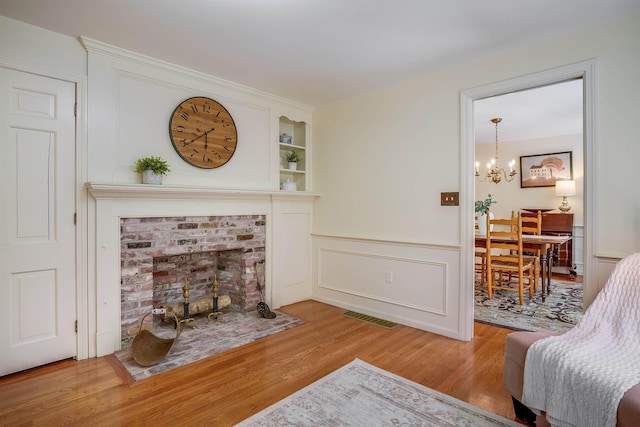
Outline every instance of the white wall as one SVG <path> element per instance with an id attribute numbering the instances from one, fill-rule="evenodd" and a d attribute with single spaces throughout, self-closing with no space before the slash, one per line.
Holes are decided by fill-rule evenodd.
<path id="1" fill-rule="evenodd" d="M 86 53 L 81 44 L 76 39 L 0 16 L 0 57 L 6 62 L 19 61 L 21 66 L 34 66 L 43 67 L 49 70 L 50 74 L 71 73 L 82 75 L 86 75 Z"/>
<path id="2" fill-rule="evenodd" d="M 637 41 L 640 37 L 640 16 L 634 16 L 606 26 L 410 80 L 319 108 L 313 115 L 313 191 L 322 193 L 313 210 L 315 297 L 406 321 L 410 324 L 454 336 L 464 327 L 460 318 L 460 254 L 462 250 L 460 209 L 439 206 L 440 192 L 461 189 L 460 91 L 590 59 L 596 59 L 595 189 L 596 209 L 592 234 L 594 253 L 584 255 L 606 266 L 590 279 L 596 288 L 615 259 L 640 249 L 640 190 L 634 185 L 620 186 L 619 181 L 635 182 L 635 164 L 640 155 L 635 124 L 640 116 L 640 85 L 635 84 L 640 63 Z M 79 145 L 79 176 L 92 180 L 127 184 L 137 182 L 138 176 L 130 170 L 136 157 L 153 151 L 171 158 L 172 150 L 165 132 L 171 108 L 188 95 L 207 93 L 233 106 L 242 121 L 257 117 L 262 124 L 257 133 L 250 132 L 246 139 L 251 148 L 266 149 L 261 144 L 277 144 L 277 115 L 281 113 L 297 120 L 312 113 L 303 106 L 218 82 L 216 78 L 180 69 L 177 75 L 159 65 L 149 67 L 140 64 L 122 70 L 122 61 L 99 52 L 87 68 L 87 54 L 77 40 L 0 17 L 0 59 L 4 65 L 34 66 L 55 75 L 89 76 L 92 101 L 85 112 L 84 88 L 80 86 Z M 261 163 L 255 175 L 249 167 L 212 173 L 191 170 L 175 158 L 169 159 L 176 171 L 168 179 L 168 183 L 190 186 L 277 189 L 277 151 L 269 147 L 268 167 Z M 319 253 L 345 254 L 344 261 L 363 254 L 363 268 L 373 259 L 388 260 L 394 281 L 386 283 L 387 266 L 368 273 L 346 266 L 338 256 L 323 264 Z M 123 115 L 141 106 L 141 97 L 155 105 L 133 122 Z M 82 217 L 87 201 L 79 196 L 80 230 L 87 226 Z M 90 126 L 85 140 L 83 125 L 88 116 Z M 373 291 L 353 287 L 356 283 L 370 285 Z M 122 92 L 127 85 L 133 85 L 131 94 Z M 270 139 L 259 143 L 266 134 Z M 85 163 L 83 150 L 88 147 Z M 96 214 L 89 208 L 86 215 Z"/>
<path id="3" fill-rule="evenodd" d="M 594 240 L 594 252 L 583 255 L 596 263 L 609 257 L 617 258 L 640 250 L 640 189 L 633 185 L 620 186 L 619 182 L 635 183 L 635 164 L 640 155 L 635 124 L 640 116 L 640 85 L 636 84 L 640 58 L 637 42 L 640 38 L 640 16 L 636 15 L 604 26 L 444 71 L 423 76 L 318 108 L 314 114 L 314 176 L 315 190 L 325 195 L 316 202 L 314 213 L 315 253 L 315 297 L 330 301 L 341 301 L 365 274 L 355 275 L 335 260 L 329 265 L 323 265 L 320 252 L 340 247 L 345 239 L 358 243 L 355 251 L 375 257 L 380 255 L 380 249 L 369 242 L 392 241 L 398 250 L 385 252 L 383 256 L 404 259 L 401 251 L 404 246 L 420 245 L 434 249 L 433 253 L 422 254 L 421 262 L 449 260 L 449 250 L 467 250 L 461 238 L 460 208 L 439 206 L 440 192 L 458 191 L 461 187 L 460 91 L 592 59 L 596 60 L 595 126 L 595 193 L 594 227 L 585 238 Z M 458 261 L 450 260 L 446 270 L 450 273 L 447 281 L 418 272 L 406 276 L 416 298 L 436 291 L 444 284 L 448 298 L 446 313 L 429 318 L 429 327 L 434 330 L 450 325 L 461 316 L 457 299 L 461 287 Z M 357 305 L 364 311 L 389 317 L 408 309 L 417 323 L 424 315 L 406 305 L 380 304 L 377 299 L 350 296 L 351 300 L 345 306 Z M 596 290 L 601 286 L 600 275 L 594 274 L 586 278 L 585 288 Z M 345 272 L 341 275 L 334 273 L 330 284 L 323 283 L 324 272 L 331 268 Z M 369 281 L 371 288 L 383 286 L 385 278 L 383 272 Z M 462 193 L 461 200 L 474 198 Z"/>

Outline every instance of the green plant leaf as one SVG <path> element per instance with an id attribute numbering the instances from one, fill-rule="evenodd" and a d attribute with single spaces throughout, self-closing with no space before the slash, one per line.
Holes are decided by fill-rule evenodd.
<path id="1" fill-rule="evenodd" d="M 137 160 L 136 163 L 135 171 L 140 173 L 146 170 L 150 170 L 159 175 L 165 175 L 170 172 L 170 168 L 168 164 L 165 160 L 160 157 L 156 156 L 151 156 L 147 157 L 144 157 Z"/>

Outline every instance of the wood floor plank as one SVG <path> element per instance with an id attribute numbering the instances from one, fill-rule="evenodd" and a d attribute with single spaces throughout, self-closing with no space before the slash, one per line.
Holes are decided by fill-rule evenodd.
<path id="1" fill-rule="evenodd" d="M 281 308 L 283 312 L 303 319 L 306 323 L 297 327 L 176 369 L 135 382 L 122 371 L 112 356 L 80 361 L 64 361 L 0 378 L 0 424 L 14 426 L 43 425 L 120 426 L 232 425 L 263 409 L 357 358 L 406 378 L 511 419 L 514 415 L 510 398 L 502 386 L 502 369 L 505 339 L 510 330 L 481 324 L 475 324 L 475 339 L 469 342 L 458 341 L 405 326 L 387 329 L 341 315 L 342 309 L 314 301 L 306 301 Z"/>

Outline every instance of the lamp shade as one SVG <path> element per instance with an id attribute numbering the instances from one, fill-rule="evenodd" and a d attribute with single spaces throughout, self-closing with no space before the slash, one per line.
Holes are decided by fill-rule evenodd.
<path id="1" fill-rule="evenodd" d="M 557 181 L 555 187 L 555 192 L 556 196 L 572 196 L 576 195 L 576 189 L 574 180 L 563 180 L 561 181 Z"/>

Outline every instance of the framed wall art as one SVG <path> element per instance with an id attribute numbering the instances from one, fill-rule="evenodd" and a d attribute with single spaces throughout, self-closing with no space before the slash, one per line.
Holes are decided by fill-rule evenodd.
<path id="1" fill-rule="evenodd" d="M 562 180 L 573 179 L 572 166 L 572 151 L 543 154 L 524 156 L 520 156 L 521 188 L 546 187 L 555 186 L 556 180 Z"/>

